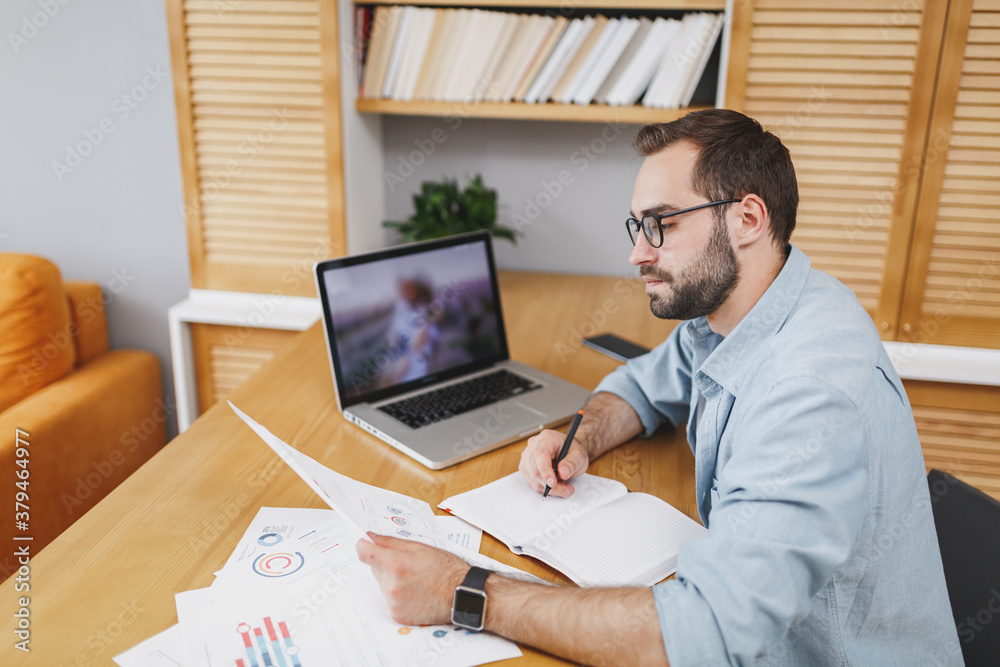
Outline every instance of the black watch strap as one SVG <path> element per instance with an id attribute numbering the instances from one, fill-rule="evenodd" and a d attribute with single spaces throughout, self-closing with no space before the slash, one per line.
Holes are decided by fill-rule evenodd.
<path id="1" fill-rule="evenodd" d="M 472 566 L 466 576 L 462 584 L 462 586 L 478 590 L 484 591 L 487 578 L 492 572 L 492 571 L 474 566 Z"/>

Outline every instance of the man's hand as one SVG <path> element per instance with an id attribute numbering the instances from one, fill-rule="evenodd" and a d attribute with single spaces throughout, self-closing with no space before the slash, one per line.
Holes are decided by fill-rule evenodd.
<path id="1" fill-rule="evenodd" d="M 546 485 L 551 486 L 550 496 L 569 497 L 575 489 L 565 481 L 583 474 L 589 465 L 589 457 L 578 436 L 571 445 L 567 455 L 559 465 L 558 480 L 553 470 L 553 465 L 559 454 L 566 437 L 564 433 L 552 430 L 545 430 L 529 439 L 520 459 L 519 470 L 530 487 L 541 494 Z"/>
<path id="2" fill-rule="evenodd" d="M 550 494 L 568 498 L 573 492 L 573 487 L 565 482 L 586 472 L 590 461 L 642 432 L 642 425 L 636 412 L 626 401 L 611 393 L 599 392 L 592 395 L 584 407 L 586 414 L 581 423 L 565 459 L 559 465 L 558 480 L 552 468 L 565 440 L 565 434 L 552 430 L 545 430 L 528 440 L 527 447 L 522 453 L 519 470 L 529 486 L 541 495 L 546 485 L 551 487 Z"/>
<path id="3" fill-rule="evenodd" d="M 456 586 L 460 586 L 470 566 L 453 554 L 413 541 L 378 535 L 368 532 L 375 544 L 362 539 L 358 542 L 356 548 L 360 560 L 370 566 L 387 601 L 393 620 L 404 625 L 434 625 L 451 623 L 451 607 Z"/>

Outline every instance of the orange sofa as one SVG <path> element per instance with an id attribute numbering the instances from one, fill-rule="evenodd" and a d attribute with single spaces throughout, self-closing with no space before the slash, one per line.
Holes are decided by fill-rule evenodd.
<path id="1" fill-rule="evenodd" d="M 163 402 L 159 361 L 153 354 L 137 350 L 109 350 L 104 294 L 98 284 L 62 281 L 57 266 L 44 259 L 29 255 L 0 253 L 0 507 L 0 538 L 8 547 L 0 557 L 0 581 L 16 571 L 19 565 L 10 545 L 28 546 L 32 556 L 80 517 L 164 445 L 168 408 Z M 31 536 L 31 541 L 13 541 L 14 536 Z"/>

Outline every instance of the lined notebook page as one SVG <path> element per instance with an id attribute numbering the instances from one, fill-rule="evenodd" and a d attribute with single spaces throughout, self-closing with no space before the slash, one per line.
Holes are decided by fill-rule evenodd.
<path id="1" fill-rule="evenodd" d="M 572 480 L 575 491 L 571 497 L 566 499 L 553 496 L 544 498 L 527 486 L 519 471 L 481 487 L 446 499 L 438 506 L 477 526 L 513 547 L 547 534 L 558 534 L 564 532 L 564 527 L 576 522 L 580 516 L 604 504 L 627 495 L 626 486 L 614 480 L 585 474 Z"/>
<path id="2" fill-rule="evenodd" d="M 529 552 L 539 551 L 548 555 L 548 560 L 580 586 L 651 586 L 675 572 L 678 550 L 682 542 L 707 535 L 707 529 L 661 499 L 642 493 L 631 493 L 576 518 L 570 527 L 550 542 L 542 541 L 524 548 Z"/>

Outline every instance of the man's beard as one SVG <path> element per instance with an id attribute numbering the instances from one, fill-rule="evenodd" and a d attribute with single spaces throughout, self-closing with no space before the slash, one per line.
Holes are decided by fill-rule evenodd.
<path id="1" fill-rule="evenodd" d="M 671 286 L 671 294 L 664 296 L 650 293 L 650 308 L 655 316 L 662 319 L 687 320 L 708 315 L 719 309 L 739 282 L 739 266 L 729 241 L 728 231 L 723 220 L 716 218 L 713 227 L 713 234 L 700 258 L 694 262 L 690 275 L 678 282 L 669 272 L 658 270 L 654 266 L 646 265 L 640 267 L 640 275 L 662 281 Z"/>

